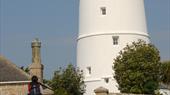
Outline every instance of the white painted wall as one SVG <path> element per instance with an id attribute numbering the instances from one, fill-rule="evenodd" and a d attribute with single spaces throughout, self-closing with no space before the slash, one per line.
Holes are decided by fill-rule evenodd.
<path id="1" fill-rule="evenodd" d="M 130 33 L 139 33 L 146 34 L 147 36 L 146 23 L 144 9 L 144 4 L 143 0 L 80 0 L 80 4 L 79 23 L 79 37 L 90 35 L 108 33 Z M 106 15 L 101 15 L 101 11 L 100 8 L 102 7 L 106 7 L 107 13 Z"/>
<path id="2" fill-rule="evenodd" d="M 123 48 L 129 43 L 136 41 L 140 39 L 144 40 L 149 43 L 149 38 L 147 32 L 145 16 L 144 9 L 144 5 L 143 0 L 80 0 L 80 13 L 79 22 L 80 20 L 79 27 L 79 32 L 77 46 L 77 66 L 84 71 L 86 87 L 86 94 L 84 95 L 94 95 L 94 89 L 98 88 L 98 87 L 102 86 L 108 89 L 112 92 L 119 92 L 115 79 L 113 79 L 113 75 L 114 73 L 112 69 L 114 59 Z M 119 36 L 119 44 L 117 45 L 113 45 L 113 41 L 112 36 Z M 102 15 L 100 8 L 102 7 L 106 7 L 106 15 Z M 91 75 L 87 74 L 87 67 L 91 67 Z M 109 83 L 104 82 L 104 78 L 109 78 Z"/>
<path id="3" fill-rule="evenodd" d="M 170 90 L 166 89 L 161 89 L 159 90 L 162 95 L 170 95 Z"/>

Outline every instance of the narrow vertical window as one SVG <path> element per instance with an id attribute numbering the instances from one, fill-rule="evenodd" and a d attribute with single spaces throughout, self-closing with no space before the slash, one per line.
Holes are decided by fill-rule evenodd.
<path id="1" fill-rule="evenodd" d="M 106 15 L 106 7 L 102 7 L 100 8 L 101 10 L 102 15 Z"/>
<path id="2" fill-rule="evenodd" d="M 114 36 L 112 37 L 113 41 L 113 45 L 118 45 L 118 42 L 119 36 Z"/>
<path id="3" fill-rule="evenodd" d="M 105 83 L 109 83 L 109 78 L 104 78 L 105 82 Z"/>
<path id="4" fill-rule="evenodd" d="M 87 67 L 87 75 L 91 75 L 91 67 Z"/>

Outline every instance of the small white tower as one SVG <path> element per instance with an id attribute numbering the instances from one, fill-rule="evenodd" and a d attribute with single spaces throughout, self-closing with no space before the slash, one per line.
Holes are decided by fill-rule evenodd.
<path id="1" fill-rule="evenodd" d="M 110 92 L 114 92 L 115 93 L 119 92 L 118 88 L 116 81 L 113 77 L 114 73 L 112 68 L 114 59 L 118 54 L 127 44 L 138 40 L 141 39 L 147 42 L 149 42 L 149 37 L 147 31 L 145 15 L 144 2 L 144 0 L 80 0 L 79 19 L 79 32 L 77 46 L 77 66 L 84 71 L 85 82 L 86 86 L 86 91 L 85 95 L 94 95 L 94 89 L 95 89 L 102 86 L 103 87 L 107 88 Z"/>

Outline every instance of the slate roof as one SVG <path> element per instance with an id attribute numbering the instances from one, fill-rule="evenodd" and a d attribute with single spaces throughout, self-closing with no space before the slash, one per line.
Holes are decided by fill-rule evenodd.
<path id="1" fill-rule="evenodd" d="M 18 67 L 14 64 L 1 55 L 0 56 L 0 82 L 4 82 L 17 81 L 30 81 L 30 76 L 26 73 L 23 71 Z"/>

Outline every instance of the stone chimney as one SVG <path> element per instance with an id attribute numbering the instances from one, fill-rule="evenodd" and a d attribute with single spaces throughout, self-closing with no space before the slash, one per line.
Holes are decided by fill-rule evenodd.
<path id="1" fill-rule="evenodd" d="M 43 82 L 43 65 L 41 63 L 41 54 L 40 50 L 41 46 L 41 43 L 38 38 L 37 38 L 33 40 L 31 44 L 32 48 L 32 63 L 29 67 L 31 76 L 35 75 L 36 76 L 38 77 L 39 81 L 39 82 Z"/>

